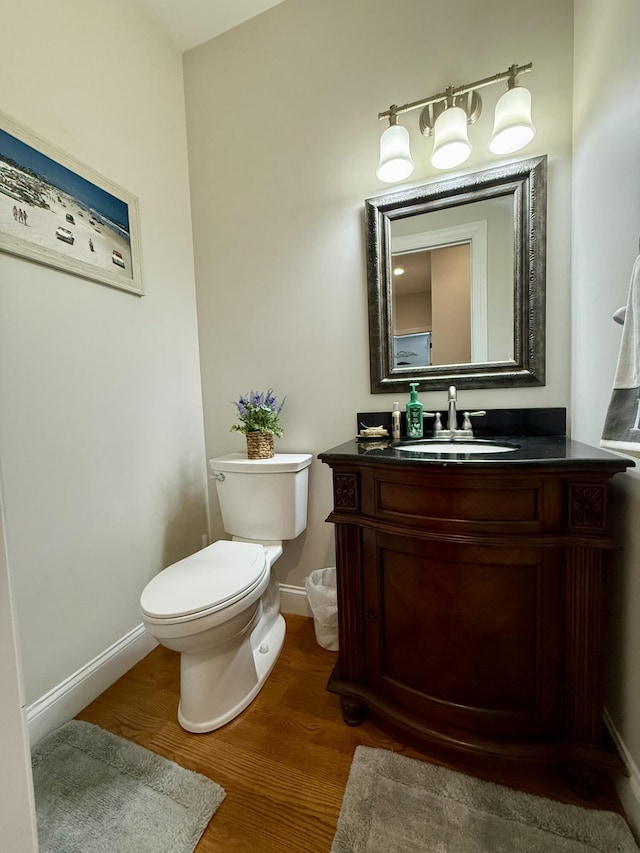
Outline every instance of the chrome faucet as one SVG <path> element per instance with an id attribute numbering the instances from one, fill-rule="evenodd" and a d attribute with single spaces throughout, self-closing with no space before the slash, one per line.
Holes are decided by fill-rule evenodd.
<path id="1" fill-rule="evenodd" d="M 441 417 L 440 412 L 424 412 L 424 416 L 434 417 L 433 438 L 447 438 L 451 439 L 464 438 L 473 438 L 473 432 L 471 420 L 471 416 L 481 416 L 486 415 L 486 411 L 482 410 L 470 412 L 465 410 L 463 413 L 463 419 L 462 428 L 458 429 L 457 398 L 457 390 L 456 386 L 452 385 L 448 387 L 448 401 L 447 424 L 446 429 L 442 427 Z"/>
<path id="2" fill-rule="evenodd" d="M 448 389 L 448 409 L 447 428 L 450 433 L 457 429 L 457 388 L 452 384 Z"/>

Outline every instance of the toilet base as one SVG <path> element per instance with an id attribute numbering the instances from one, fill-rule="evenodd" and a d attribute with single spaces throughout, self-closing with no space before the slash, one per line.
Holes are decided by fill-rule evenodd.
<path id="1" fill-rule="evenodd" d="M 185 730 L 192 733 L 204 733 L 213 731 L 223 726 L 239 715 L 255 698 L 261 689 L 278 659 L 284 643 L 286 622 L 279 612 L 265 633 L 265 625 L 259 622 L 252 632 L 249 639 L 229 649 L 212 661 L 209 655 L 181 653 L 181 698 L 178 710 L 178 721 Z"/>

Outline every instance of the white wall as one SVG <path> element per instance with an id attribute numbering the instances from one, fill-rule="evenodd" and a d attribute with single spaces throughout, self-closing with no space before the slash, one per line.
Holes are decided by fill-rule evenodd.
<path id="1" fill-rule="evenodd" d="M 363 199 L 396 189 L 376 180 L 379 137 L 384 127 L 376 115 L 393 103 L 404 103 L 505 70 L 513 63 L 534 62 L 525 84 L 532 90 L 537 138 L 519 157 L 549 155 L 548 384 L 542 388 L 464 391 L 465 408 L 568 405 L 569 384 L 570 210 L 572 52 L 572 1 L 540 0 L 535 4 L 508 1 L 427 3 L 422 0 L 348 0 L 288 0 L 185 55 L 185 83 L 207 454 L 211 456 L 242 449 L 242 436 L 228 433 L 235 416 L 230 401 L 246 390 L 271 387 L 288 398 L 283 415 L 286 437 L 277 442 L 277 450 L 321 452 L 353 436 L 357 410 L 391 410 L 393 396 L 370 395 Z M 311 468 L 309 528 L 276 563 L 281 579 L 295 585 L 312 569 L 333 564 L 333 531 L 325 521 L 332 503 L 329 469 L 316 460 Z M 477 147 L 465 167 L 470 172 L 499 163 L 487 151 L 494 105 L 504 88 L 495 85 L 483 93 L 485 112 L 471 133 Z M 417 164 L 413 184 L 441 178 L 428 164 L 432 144 L 420 137 L 417 112 L 406 118 Z M 216 497 L 211 491 L 214 535 L 222 535 Z M 426 407 L 443 406 L 443 392 L 422 395 Z"/>
<path id="2" fill-rule="evenodd" d="M 206 487 L 181 57 L 128 0 L 100 3 L 95 0 L 36 0 L 27 4 L 4 4 L 2 12 L 3 46 L 0 55 L 1 109 L 44 139 L 139 197 L 145 294 L 143 298 L 3 254 L 0 258 L 0 455 L 2 459 L 8 555 L 22 649 L 27 704 L 31 704 L 140 624 L 139 595 L 148 579 L 167 564 L 201 547 L 201 535 L 207 531 Z"/>
<path id="3" fill-rule="evenodd" d="M 575 8 L 575 37 L 573 259 L 573 428 L 575 437 L 593 445 L 599 442 L 613 384 L 622 330 L 612 319 L 613 312 L 627 302 L 631 269 L 638 252 L 640 229 L 640 56 L 636 42 L 640 26 L 640 7 L 635 0 L 582 0 Z M 614 479 L 613 515 L 616 536 L 622 547 L 612 565 L 611 582 L 607 710 L 631 771 L 630 782 L 621 791 L 631 819 L 640 833 L 640 716 L 637 709 L 640 702 L 640 532 L 640 477 L 637 470 Z"/>
<path id="4" fill-rule="evenodd" d="M 0 685 L 0 731 L 2 735 L 2 770 L 0 774 L 0 823 L 2 827 L 3 845 L 16 853 L 35 853 L 37 846 L 35 811 L 27 731 L 23 707 L 23 685 L 13 600 L 6 553 L 4 519 L 2 496 L 0 487 Z"/>

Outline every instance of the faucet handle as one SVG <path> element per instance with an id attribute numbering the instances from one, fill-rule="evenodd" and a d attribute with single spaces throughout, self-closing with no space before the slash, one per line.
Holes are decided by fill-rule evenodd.
<path id="1" fill-rule="evenodd" d="M 462 430 L 471 430 L 472 426 L 470 418 L 473 417 L 482 416 L 486 415 L 486 410 L 480 410 L 471 412 L 467 411 L 463 412 L 463 423 Z"/>
<path id="2" fill-rule="evenodd" d="M 434 417 L 433 431 L 433 435 L 436 436 L 442 429 L 441 416 L 441 412 L 423 412 L 423 417 Z"/>

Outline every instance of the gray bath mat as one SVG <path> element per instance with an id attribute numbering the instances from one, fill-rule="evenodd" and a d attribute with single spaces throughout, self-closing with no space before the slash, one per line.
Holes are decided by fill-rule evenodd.
<path id="1" fill-rule="evenodd" d="M 192 853 L 211 818 L 225 796 L 224 790 L 205 776 L 189 771 L 170 761 L 92 724 L 73 720 L 43 739 L 32 751 L 32 762 L 40 853 Z"/>
<path id="2" fill-rule="evenodd" d="M 486 853 L 638 853 L 638 848 L 624 820 L 617 814 L 580 808 L 520 792 L 388 751 L 359 746 L 355 753 L 331 853 Z"/>

